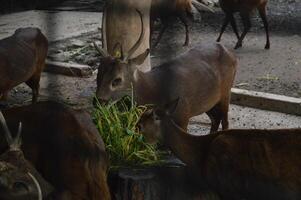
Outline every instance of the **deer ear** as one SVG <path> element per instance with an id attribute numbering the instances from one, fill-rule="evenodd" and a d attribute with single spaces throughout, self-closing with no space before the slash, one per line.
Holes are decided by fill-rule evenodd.
<path id="1" fill-rule="evenodd" d="M 115 44 L 113 48 L 113 56 L 114 58 L 123 59 L 123 49 L 121 43 L 119 43 L 119 42 Z"/>
<path id="2" fill-rule="evenodd" d="M 149 54 L 150 53 L 150 49 L 145 49 L 147 50 L 143 53 L 134 58 L 130 59 L 129 60 L 130 63 L 136 65 L 141 65 L 145 60 Z"/>
<path id="3" fill-rule="evenodd" d="M 170 115 L 174 113 L 178 105 L 179 99 L 180 99 L 178 96 L 178 98 L 166 104 L 165 103 L 164 110 L 167 115 Z"/>

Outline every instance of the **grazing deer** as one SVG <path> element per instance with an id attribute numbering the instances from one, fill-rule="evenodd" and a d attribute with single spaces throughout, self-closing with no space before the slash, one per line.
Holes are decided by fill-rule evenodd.
<path id="1" fill-rule="evenodd" d="M 261 18 L 263 22 L 266 34 L 266 42 L 265 49 L 269 49 L 270 47 L 269 35 L 269 31 L 267 19 L 266 14 L 266 7 L 268 0 L 239 0 L 241 1 L 233 0 L 219 0 L 220 5 L 226 16 L 222 26 L 220 34 L 217 40 L 217 42 L 219 42 L 225 29 L 229 23 L 230 22 L 234 32 L 238 39 L 235 48 L 236 49 L 241 47 L 244 38 L 251 27 L 251 22 L 250 17 L 252 13 L 255 9 L 257 9 Z M 239 36 L 234 16 L 232 15 L 236 12 L 239 12 L 240 16 L 241 16 L 244 27 L 243 33 Z"/>
<path id="2" fill-rule="evenodd" d="M 48 49 L 48 43 L 47 39 L 38 28 L 18 28 L 13 35 L 4 39 L 0 40 L 0 100 L 6 100 L 8 92 L 14 87 L 24 82 L 32 89 L 32 101 L 33 103 L 37 102 L 39 91 L 39 84 L 41 73 L 44 67 Z"/>
<path id="3" fill-rule="evenodd" d="M 185 53 L 149 71 L 144 73 L 138 70 L 137 66 L 143 63 L 149 52 L 148 50 L 134 58 L 131 57 L 140 44 L 144 35 L 144 31 L 142 27 L 141 35 L 138 40 L 131 50 L 126 54 L 122 51 L 122 46 L 118 43 L 115 49 L 115 56 L 108 55 L 108 53 L 96 46 L 98 50 L 103 56 L 100 63 L 97 78 L 97 88 L 96 95 L 100 102 L 106 102 L 110 100 L 116 100 L 120 98 L 133 86 L 134 97 L 139 105 L 152 104 L 160 105 L 167 103 L 178 96 L 182 97 L 173 118 L 182 128 L 186 129 L 190 117 L 206 112 L 212 121 L 211 132 L 218 130 L 219 125 L 222 121 L 223 130 L 228 128 L 228 111 L 230 96 L 230 92 L 233 82 L 235 76 L 237 61 L 234 55 L 230 52 L 221 44 L 205 45 L 199 45 L 191 49 Z M 141 14 L 140 13 L 141 22 L 143 28 L 143 23 Z"/>
<path id="4" fill-rule="evenodd" d="M 19 125 L 17 136 L 13 138 L 8 128 L 5 120 L 3 116 L 0 110 L 0 123 L 4 131 L 4 135 L 8 145 L 9 149 L 0 155 L 0 200 L 41 200 L 46 198 L 52 193 L 53 189 L 51 185 L 45 181 L 33 167 L 24 157 L 23 153 L 21 149 L 21 122 Z"/>
<path id="5" fill-rule="evenodd" d="M 172 152 L 190 168 L 195 177 L 206 182 L 209 188 L 218 193 L 222 199 L 252 199 L 295 200 L 300 199 L 301 195 L 301 129 L 259 130 L 228 130 L 202 136 L 191 135 L 185 132 L 181 127 L 177 125 L 173 119 L 173 112 L 175 111 L 178 101 L 178 99 L 162 107 L 157 107 L 144 113 L 137 125 L 141 132 L 145 137 L 148 142 L 152 143 L 158 140 L 170 148 Z"/>
<path id="6" fill-rule="evenodd" d="M 189 43 L 189 20 L 193 21 L 193 11 L 192 13 L 193 8 L 207 10 L 212 11 L 212 9 L 204 4 L 201 3 L 196 0 L 152 0 L 150 14 L 150 29 L 152 33 L 153 31 L 154 23 L 156 19 L 160 19 L 160 20 L 163 25 L 163 26 L 160 30 L 159 34 L 153 47 L 156 47 L 160 41 L 163 35 L 163 34 L 171 21 L 177 18 L 184 24 L 186 33 L 186 37 L 185 39 L 184 46 L 187 46 Z"/>
<path id="7" fill-rule="evenodd" d="M 40 102 L 35 104 L 3 110 L 3 113 L 11 130 L 16 130 L 19 120 L 23 125 L 22 135 L 23 139 L 22 150 L 27 160 L 30 161 L 37 171 L 55 188 L 55 193 L 51 196 L 56 200 L 110 200 L 110 195 L 106 178 L 108 166 L 108 161 L 103 142 L 99 134 L 88 113 L 81 110 L 74 110 L 66 107 L 61 104 L 53 102 Z M 7 144 L 0 139 L 0 153 L 7 149 Z M 3 135 L 0 129 L 0 137 Z"/>

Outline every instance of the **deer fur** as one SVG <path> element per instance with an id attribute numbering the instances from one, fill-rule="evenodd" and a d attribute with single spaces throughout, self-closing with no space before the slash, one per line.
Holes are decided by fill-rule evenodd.
<path id="1" fill-rule="evenodd" d="M 150 13 L 150 24 L 151 36 L 152 34 L 155 20 L 160 18 L 160 20 L 163 25 L 163 27 L 161 28 L 158 36 L 153 47 L 156 47 L 160 41 L 167 27 L 169 26 L 170 22 L 177 18 L 182 22 L 185 27 L 185 32 L 186 36 L 185 40 L 184 45 L 185 46 L 189 45 L 189 21 L 193 21 L 193 10 L 194 8 L 199 9 L 200 7 L 206 10 L 212 11 L 209 7 L 204 4 L 201 3 L 196 0 L 152 0 L 151 8 Z"/>
<path id="2" fill-rule="evenodd" d="M 155 67 L 150 72 L 142 72 L 137 68 L 145 59 L 149 55 L 149 50 L 133 58 L 131 56 L 140 43 L 144 35 L 144 30 L 142 28 L 140 37 L 131 50 L 125 54 L 120 44 L 116 44 L 115 52 L 115 56 L 108 55 L 104 50 L 96 46 L 98 50 L 103 56 L 100 63 L 97 78 L 97 88 L 96 95 L 100 102 L 106 102 L 110 100 L 116 100 L 120 98 L 125 94 L 129 93 L 129 89 L 133 88 L 134 97 L 139 105 L 152 104 L 159 105 L 163 105 L 180 96 L 181 99 L 173 118 L 182 128 L 186 129 L 189 119 L 192 117 L 206 112 L 210 118 L 212 122 L 211 132 L 215 132 L 222 121 L 223 130 L 228 128 L 228 111 L 230 96 L 230 91 L 235 77 L 237 62 L 236 57 L 222 45 L 216 43 L 208 45 L 201 44 L 194 47 L 183 54 L 159 66 Z M 141 13 L 140 12 L 141 23 L 143 28 L 143 22 Z"/>
<path id="3" fill-rule="evenodd" d="M 33 103 L 37 102 L 38 98 L 39 90 L 39 84 L 41 73 L 43 70 L 48 50 L 48 43 L 47 39 L 38 28 L 18 28 L 12 36 L 0 40 L 0 99 L 6 100 L 9 91 L 16 86 L 24 82 L 32 89 L 32 101 Z"/>
<path id="4" fill-rule="evenodd" d="M 172 118 L 172 114 L 175 110 L 177 100 L 158 109 L 158 107 L 143 114 L 138 124 L 140 131 L 145 136 L 146 140 L 152 143 L 159 141 L 169 147 L 173 153 L 189 167 L 194 175 L 200 182 L 204 181 L 207 186 L 212 190 L 218 193 L 221 199 L 261 199 L 286 199 L 295 200 L 300 199 L 301 191 L 301 129 L 258 130 L 254 129 L 252 130 L 242 129 L 221 131 L 216 133 L 202 136 L 197 136 L 188 134 L 179 126 L 175 122 Z"/>
<path id="5" fill-rule="evenodd" d="M 12 130 L 16 130 L 19 120 L 23 125 L 23 131 L 22 133 L 23 143 L 21 148 L 27 160 L 30 161 L 37 171 L 55 188 L 55 193 L 51 196 L 56 200 L 85 200 L 106 200 L 110 199 L 110 195 L 106 178 L 108 166 L 108 161 L 103 142 L 99 134 L 88 113 L 81 110 L 74 110 L 55 102 L 41 102 L 36 104 L 8 109 L 3 111 L 3 113 L 7 121 L 8 127 Z M 7 144 L 2 142 L 3 138 L 0 142 L 0 153 L 7 149 Z M 0 137 L 4 134 L 0 131 Z"/>
<path id="6" fill-rule="evenodd" d="M 249 31 L 251 27 L 251 22 L 250 18 L 252 13 L 255 9 L 257 9 L 261 18 L 263 22 L 266 34 L 266 40 L 265 49 L 270 49 L 269 31 L 267 18 L 266 13 L 266 6 L 269 0 L 219 0 L 219 3 L 226 16 L 222 26 L 220 34 L 216 42 L 220 42 L 222 35 L 226 28 L 229 23 L 230 22 L 234 32 L 238 40 L 235 46 L 235 49 L 242 47 L 243 40 Z M 243 23 L 244 27 L 243 34 L 239 35 L 236 24 L 233 14 L 237 12 L 239 13 Z"/>
<path id="7" fill-rule="evenodd" d="M 26 160 L 21 149 L 21 135 L 22 127 L 20 122 L 18 133 L 14 139 L 7 126 L 6 121 L 1 111 L 0 112 L 0 120 L 1 128 L 3 128 L 5 137 L 9 148 L 4 153 L 0 155 L 0 199 L 5 200 L 39 200 L 46 199 L 53 192 L 53 188 L 48 182 L 44 180 L 31 164 L 30 162 Z"/>

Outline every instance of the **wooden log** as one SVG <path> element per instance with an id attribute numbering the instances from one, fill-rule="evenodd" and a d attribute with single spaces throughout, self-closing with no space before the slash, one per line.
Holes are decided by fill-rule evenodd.
<path id="1" fill-rule="evenodd" d="M 74 63 L 58 62 L 46 60 L 46 65 L 44 71 L 56 74 L 60 74 L 68 76 L 81 77 L 87 77 L 92 76 L 93 72 L 92 68 L 91 67 L 87 65 L 83 65 Z"/>

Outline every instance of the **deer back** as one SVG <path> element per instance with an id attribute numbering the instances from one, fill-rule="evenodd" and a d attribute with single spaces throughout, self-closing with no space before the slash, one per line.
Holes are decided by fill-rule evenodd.
<path id="1" fill-rule="evenodd" d="M 0 40 L 0 90 L 9 89 L 21 83 L 27 81 L 36 71 L 41 72 L 43 69 L 36 69 L 39 67 L 45 67 L 40 63 L 44 63 L 47 55 L 48 47 L 48 43 L 46 37 L 42 34 L 40 30 L 35 28 L 25 28 L 23 29 L 17 29 L 15 33 L 11 36 L 7 38 Z"/>
<path id="2" fill-rule="evenodd" d="M 147 104 L 164 105 L 177 98 L 180 97 L 180 101 L 174 114 L 175 119 L 179 124 L 182 118 L 186 119 L 200 114 L 207 111 L 224 98 L 228 98 L 235 77 L 237 62 L 235 56 L 220 44 L 206 45 L 201 44 L 195 47 L 183 54 L 157 67 L 153 68 L 150 72 L 140 73 L 136 81 L 134 81 L 134 91 L 138 104 L 142 105 Z"/>

